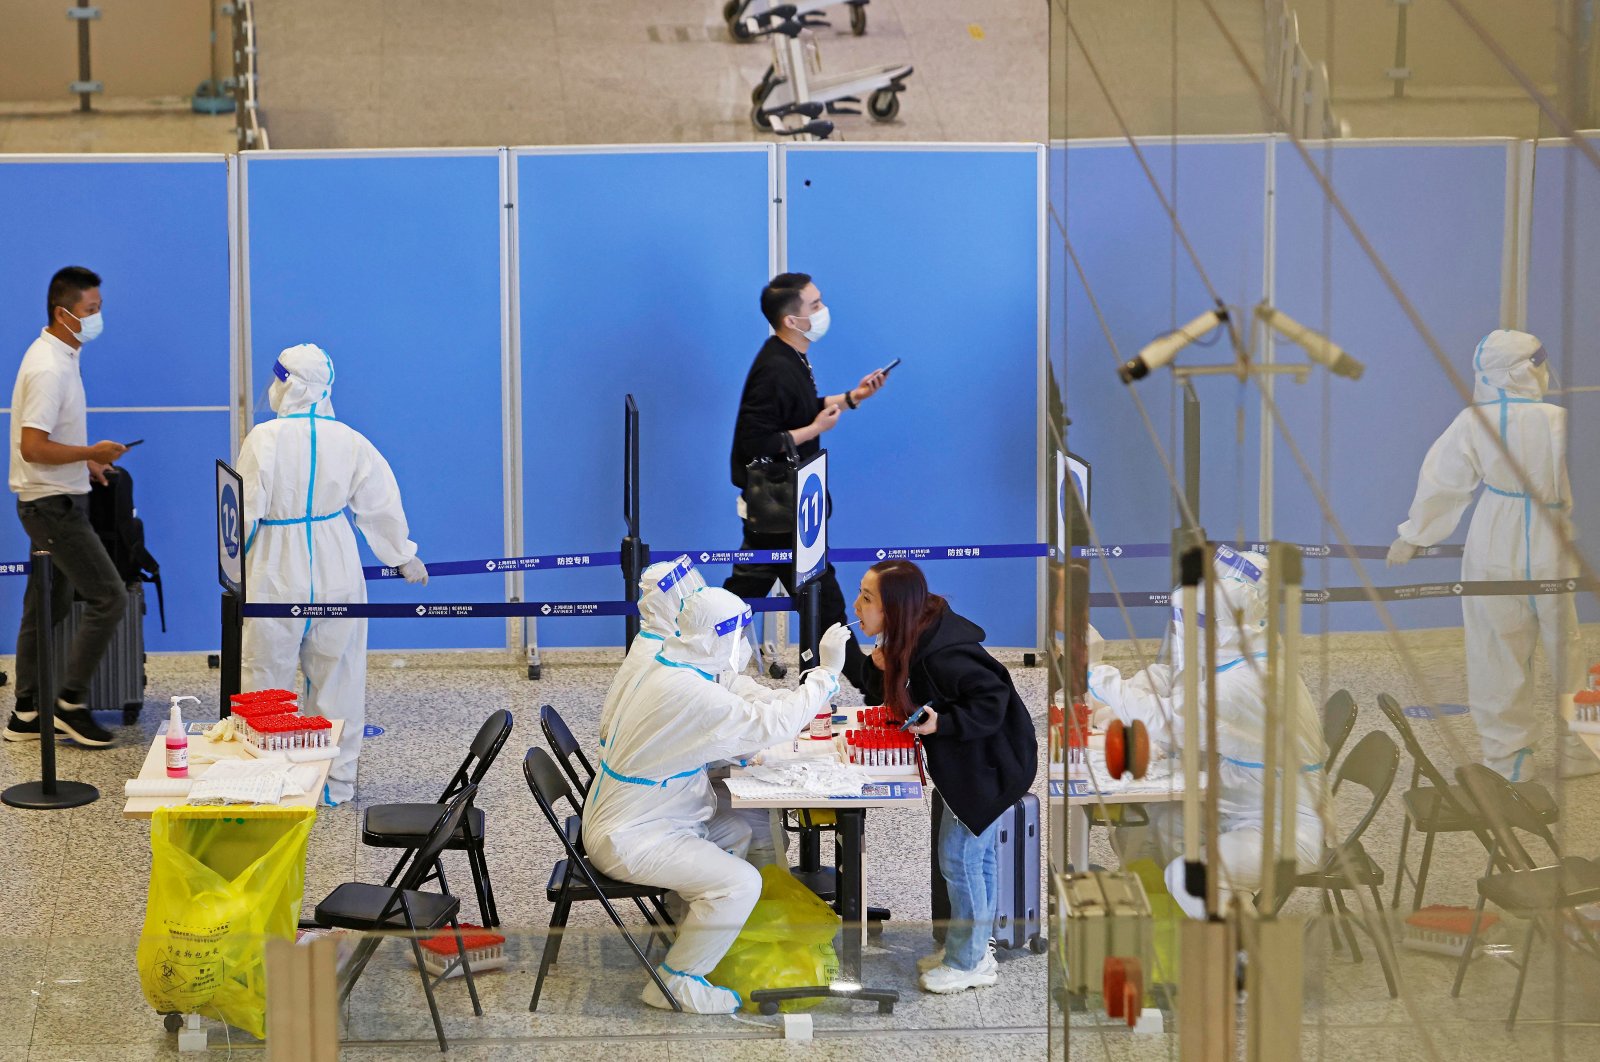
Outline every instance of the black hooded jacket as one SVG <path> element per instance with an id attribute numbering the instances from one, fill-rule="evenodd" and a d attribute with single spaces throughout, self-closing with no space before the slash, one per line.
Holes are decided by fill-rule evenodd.
<path id="1" fill-rule="evenodd" d="M 914 705 L 931 704 L 938 717 L 937 731 L 922 738 L 931 777 L 947 806 L 973 833 L 980 833 L 1031 789 L 1037 770 L 1037 744 L 1032 720 L 1005 667 L 980 645 L 986 635 L 978 625 L 948 609 L 923 634 L 913 652 L 909 670 L 910 701 Z M 882 703 L 883 674 L 868 658 L 863 669 L 867 703 Z"/>

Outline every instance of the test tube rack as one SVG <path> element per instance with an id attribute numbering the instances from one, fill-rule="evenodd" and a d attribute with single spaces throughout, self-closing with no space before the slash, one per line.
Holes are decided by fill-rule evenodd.
<path id="1" fill-rule="evenodd" d="M 467 961 L 475 977 L 483 973 L 504 968 L 508 963 L 505 947 L 506 937 L 470 924 L 461 924 L 461 942 L 465 949 Z M 434 977 L 444 976 L 448 979 L 463 976 L 463 968 L 459 963 L 446 974 L 446 970 L 459 954 L 454 932 L 447 931 L 419 941 L 424 969 Z"/>

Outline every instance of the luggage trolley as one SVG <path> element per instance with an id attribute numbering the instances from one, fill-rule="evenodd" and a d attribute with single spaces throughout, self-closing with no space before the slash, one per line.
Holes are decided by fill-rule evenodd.
<path id="1" fill-rule="evenodd" d="M 737 41 L 746 42 L 754 39 L 754 35 L 745 20 L 753 15 L 770 11 L 774 5 L 772 0 L 726 0 L 721 11 L 731 36 Z M 850 26 L 852 35 L 859 37 L 865 34 L 867 27 L 867 6 L 870 0 L 796 0 L 791 4 L 799 15 L 843 4 L 849 7 Z"/>
<path id="2" fill-rule="evenodd" d="M 818 15 L 800 13 L 795 4 L 786 4 L 744 21 L 752 35 L 771 36 L 775 58 L 752 93 L 752 124 L 761 132 L 773 131 L 773 119 L 792 113 L 808 113 L 800 108 L 823 106 L 817 114 L 859 114 L 858 110 L 843 105 L 861 103 L 864 97 L 867 114 L 878 123 L 892 121 L 900 111 L 899 97 L 914 69 L 910 64 L 891 64 L 830 75 L 821 74 L 816 41 L 802 38 L 804 31 L 829 24 Z"/>
<path id="3" fill-rule="evenodd" d="M 752 93 L 753 104 L 752 121 L 758 131 L 793 137 L 798 140 L 826 140 L 834 130 L 834 123 L 821 117 L 830 107 L 823 101 L 814 101 L 806 97 L 786 101 L 779 105 L 767 106 L 765 100 L 774 85 L 784 80 L 775 73 L 781 56 L 787 55 L 786 40 L 798 48 L 798 38 L 804 29 L 827 23 L 796 14 L 794 5 L 783 5 L 765 14 L 746 20 L 752 36 L 773 36 L 775 60 L 763 75 L 762 81 Z M 800 125 L 789 124 L 794 117 L 802 120 Z"/>

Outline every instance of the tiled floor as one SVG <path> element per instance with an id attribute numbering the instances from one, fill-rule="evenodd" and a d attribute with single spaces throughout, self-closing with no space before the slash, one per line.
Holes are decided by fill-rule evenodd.
<path id="1" fill-rule="evenodd" d="M 262 112 L 275 148 L 345 148 L 757 141 L 766 137 L 751 126 L 749 93 L 772 57 L 769 43 L 735 43 L 721 18 L 718 0 L 276 0 L 257 6 Z M 1273 128 L 1258 89 L 1228 42 L 1231 35 L 1258 75 L 1264 65 L 1262 5 L 1256 0 L 1212 0 L 1208 6 L 1159 0 L 870 0 L 866 35 L 852 36 L 844 6 L 828 9 L 834 26 L 816 31 L 822 73 L 835 73 L 888 63 L 915 67 L 898 117 L 882 124 L 863 116 L 835 116 L 839 141 L 1007 141 L 1120 136 L 1123 123 L 1138 135 L 1249 133 Z M 0 152 L 231 151 L 233 119 L 193 116 L 184 100 L 96 100 L 98 115 L 77 115 L 70 99 L 50 107 L 0 106 Z M 1536 106 L 1513 99 L 1341 100 L 1341 113 L 1356 136 L 1537 135 Z M 1051 10 L 1070 14 L 1078 39 L 1051 38 Z M 1393 19 L 1378 8 L 1346 16 Z"/>
<path id="2" fill-rule="evenodd" d="M 509 706 L 517 720 L 512 739 L 487 780 L 481 802 L 491 817 L 489 858 L 511 957 L 510 968 L 481 977 L 485 1016 L 473 1018 L 460 981 L 442 987 L 439 999 L 458 1058 L 794 1058 L 970 1058 L 1001 1050 L 1019 1058 L 1044 1057 L 1049 1016 L 1046 959 L 1027 955 L 1004 964 L 999 988 L 952 997 L 927 997 L 915 988 L 914 959 L 929 947 L 926 808 L 872 812 L 869 822 L 869 900 L 895 910 L 889 928 L 867 953 L 866 977 L 903 993 L 893 1016 L 834 1002 L 813 1009 L 818 1040 L 809 1046 L 776 1042 L 775 1019 L 679 1016 L 653 1011 L 636 1002 L 643 975 L 630 951 L 597 911 L 578 910 L 536 1016 L 526 1011 L 549 912 L 542 890 L 557 850 L 524 785 L 517 759 L 538 737 L 537 704 L 556 704 L 582 740 L 591 741 L 613 655 L 549 652 L 543 681 L 531 684 L 509 655 L 379 654 L 372 669 L 369 722 L 385 729 L 365 745 L 357 805 L 322 811 L 310 839 L 306 910 L 342 880 L 382 878 L 390 862 L 359 844 L 360 805 L 432 795 L 458 760 L 460 749 L 489 710 Z M 122 729 L 118 747 L 97 753 L 61 747 L 61 775 L 94 782 L 105 795 L 96 805 L 58 814 L 0 809 L 0 825 L 12 854 L 0 876 L 0 916 L 11 929 L 0 987 L 0 1059 L 175 1059 L 158 1019 L 143 1000 L 133 959 L 149 874 L 148 827 L 120 816 L 120 782 L 133 771 L 158 720 L 153 708 L 139 727 Z M 1502 1026 L 1516 974 L 1504 957 L 1483 957 L 1470 968 L 1461 1000 L 1448 996 L 1455 965 L 1444 959 L 1401 949 L 1402 999 L 1389 1001 L 1370 945 L 1362 964 L 1329 949 L 1325 925 L 1306 938 L 1305 1059 L 1587 1059 L 1600 1043 L 1600 999 L 1594 963 L 1540 941 L 1517 1031 Z M 415 976 L 402 945 L 384 944 L 356 991 L 348 1018 L 346 1059 L 430 1058 L 437 1050 Z M 1395 655 L 1360 639 L 1334 638 L 1308 652 L 1306 677 L 1317 695 L 1349 687 L 1362 709 L 1353 741 L 1383 724 L 1373 702 L 1380 690 L 1414 701 Z M 1072 1015 L 1072 1059 L 1176 1059 L 1175 1036 L 1137 1037 L 1089 1012 Z M 1470 903 L 1483 856 L 1475 841 L 1447 837 L 1439 842 L 1429 885 L 1429 902 Z M 1563 842 L 1574 853 L 1600 852 L 1600 777 L 1562 782 Z M 214 712 L 216 674 L 193 657 L 152 659 L 150 704 L 180 692 L 198 694 Z M 1467 716 L 1417 724 L 1421 740 L 1446 770 L 1477 741 Z M 1446 700 L 1461 700 L 1459 644 L 1415 641 L 1416 658 Z M 1368 852 L 1392 874 L 1399 834 L 1398 790 L 1406 786 L 1404 764 L 1400 782 L 1368 834 Z M 0 769 L 7 784 L 36 772 L 37 745 L 0 748 Z M 1043 672 L 1010 663 L 1036 718 L 1043 708 Z M 1097 863 L 1115 859 L 1102 830 L 1091 848 Z M 227 1051 L 227 1031 L 212 1022 L 212 1051 Z M 449 863 L 453 884 L 466 888 L 465 865 Z M 1301 895 L 1292 910 L 1314 913 L 1315 898 Z"/>

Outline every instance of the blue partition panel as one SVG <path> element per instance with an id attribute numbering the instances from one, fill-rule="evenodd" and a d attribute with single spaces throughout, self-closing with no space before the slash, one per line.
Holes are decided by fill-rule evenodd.
<path id="1" fill-rule="evenodd" d="M 1174 241 L 1171 221 L 1132 147 L 1122 144 L 1075 145 L 1064 151 L 1067 232 L 1086 276 L 1081 280 L 1063 249 L 1058 254 L 1052 299 L 1065 298 L 1068 437 L 1070 448 L 1090 462 L 1093 470 L 1092 522 L 1101 544 L 1167 543 L 1180 518 L 1166 471 L 1132 394 L 1115 369 L 1147 343 L 1208 309 L 1212 297 L 1185 248 Z M 1144 143 L 1140 150 L 1168 201 L 1172 203 L 1209 280 L 1229 307 L 1246 312 L 1262 298 L 1267 145 L 1258 139 L 1170 146 Z M 1226 376 L 1195 379 L 1202 410 L 1201 523 L 1214 540 L 1252 539 L 1257 533 L 1259 446 L 1258 390 Z M 1159 372 L 1134 385 L 1181 484 L 1183 476 L 1179 390 L 1170 372 Z M 1162 557 L 1091 563 L 1091 589 L 1145 591 L 1171 589 L 1172 562 Z M 1133 632 L 1116 609 L 1094 609 L 1091 619 L 1106 638 L 1160 636 L 1169 617 L 1165 609 L 1133 609 Z M 1233 360 L 1224 336 L 1209 346 L 1191 345 L 1177 364 L 1204 365 Z"/>
<path id="2" fill-rule="evenodd" d="M 423 560 L 463 560 L 503 555 L 499 161 L 496 154 L 338 157 L 252 156 L 247 161 L 251 367 L 251 392 L 264 393 L 277 352 L 298 343 L 315 342 L 331 355 L 338 378 L 332 398 L 339 418 L 366 435 L 389 460 L 399 481 L 412 534 Z M 504 624 L 498 620 L 378 621 L 369 628 L 372 648 L 467 648 L 504 646 Z M 439 578 L 423 589 L 395 581 L 369 584 L 373 601 L 463 601 L 504 599 L 503 576 L 486 575 Z M 363 563 L 378 563 L 363 543 Z M 262 405 L 257 421 L 272 416 Z"/>
<path id="3" fill-rule="evenodd" d="M 1600 485 L 1593 472 L 1595 455 L 1600 454 L 1600 360 L 1593 337 L 1600 334 L 1600 301 L 1594 297 L 1594 278 L 1600 274 L 1600 173 L 1583 153 L 1564 143 L 1538 145 L 1534 157 L 1534 183 L 1529 276 L 1527 280 L 1528 329 L 1542 339 L 1550 355 L 1553 374 L 1568 393 L 1552 397 L 1570 408 L 1568 453 L 1580 547 L 1590 566 L 1600 570 Z M 1580 619 L 1600 623 L 1600 602 L 1593 593 L 1579 596 Z"/>
<path id="4" fill-rule="evenodd" d="M 786 150 L 788 268 L 813 275 L 833 313 L 832 331 L 811 350 L 820 389 L 837 394 L 896 357 L 905 359 L 884 390 L 826 436 L 834 510 L 829 539 L 837 546 L 1034 542 L 1037 531 L 1039 199 L 1038 150 L 862 150 L 798 147 Z M 985 628 L 993 646 L 1036 646 L 1037 563 L 1024 560 L 936 562 L 927 566 L 931 586 Z M 846 601 L 852 600 L 866 564 L 839 565 Z"/>
<path id="5" fill-rule="evenodd" d="M 526 549 L 531 553 L 615 551 L 625 532 L 622 509 L 623 404 L 626 393 L 637 396 L 642 426 L 642 532 L 659 557 L 666 550 L 738 547 L 740 533 L 727 461 L 739 396 L 749 363 L 768 333 L 757 302 L 769 273 L 769 150 L 754 148 L 659 153 L 521 154 L 517 157 Z M 617 599 L 624 591 L 617 567 L 527 575 L 527 593 L 533 599 Z M 549 620 L 539 625 L 538 640 L 544 646 L 621 645 L 624 623 L 614 618 Z M 707 568 L 707 581 L 719 585 L 728 569 Z"/>
<path id="6" fill-rule="evenodd" d="M 1359 382 L 1317 373 L 1306 386 L 1280 385 L 1278 404 L 1310 467 L 1353 543 L 1385 546 L 1393 540 L 1414 495 L 1417 471 L 1429 446 L 1465 405 L 1462 398 L 1342 221 L 1325 215 L 1325 196 L 1291 145 L 1280 145 L 1277 172 L 1277 304 L 1311 329 L 1323 331 L 1367 365 Z M 1334 188 L 1461 375 L 1467 377 L 1476 343 L 1499 322 L 1508 144 L 1487 141 L 1472 145 L 1347 144 L 1314 155 L 1318 169 L 1331 170 Z M 1279 443 L 1275 504 L 1278 538 L 1300 542 L 1334 542 L 1299 467 Z M 1381 560 L 1364 562 L 1366 572 L 1378 585 L 1454 579 L 1459 573 L 1459 560 L 1427 559 L 1387 571 Z M 1451 627 L 1461 623 L 1459 602 L 1438 599 L 1390 605 L 1390 613 L 1401 628 Z M 1366 602 L 1332 606 L 1306 617 L 1306 630 L 1380 630 L 1376 608 Z M 1353 564 L 1333 561 L 1308 565 L 1305 585 L 1359 586 Z M 1450 542 L 1464 542 L 1469 513 Z M 1294 348 L 1280 344 L 1280 360 L 1298 355 Z"/>
<path id="7" fill-rule="evenodd" d="M 226 162 L 220 156 L 196 160 L 0 162 L 0 344 L 0 374 L 7 407 L 21 355 L 45 323 L 45 298 L 49 277 L 64 264 L 84 265 L 102 274 L 106 327 L 103 337 L 86 346 L 82 365 L 88 402 L 90 441 L 107 438 L 148 440 L 124 460 L 136 479 L 138 503 L 152 554 L 160 561 L 167 593 L 168 631 L 163 635 L 152 608 L 145 639 L 149 651 L 214 650 L 218 646 L 212 459 L 227 452 L 229 373 L 228 183 Z M 0 582 L 0 651 L 13 652 L 20 613 L 23 579 Z M 0 561 L 23 559 L 28 547 L 11 498 L 0 520 Z M 96 407 L 169 408 L 202 406 L 202 410 L 103 414 Z"/>

